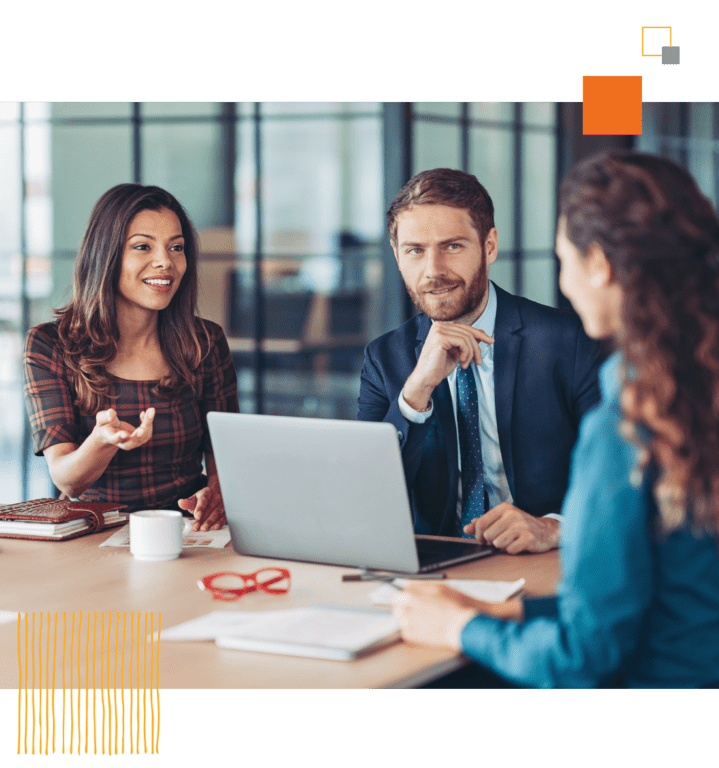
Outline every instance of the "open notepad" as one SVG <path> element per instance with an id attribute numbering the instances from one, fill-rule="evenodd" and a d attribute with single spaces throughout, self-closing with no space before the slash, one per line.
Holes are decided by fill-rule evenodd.
<path id="1" fill-rule="evenodd" d="M 268 616 L 258 615 L 256 620 L 245 625 L 239 633 L 219 636 L 215 641 L 218 646 L 233 649 L 336 660 L 352 660 L 399 640 L 400 635 L 398 622 L 390 612 L 341 606 L 318 605 L 311 607 L 274 611 Z"/>
<path id="2" fill-rule="evenodd" d="M 330 605 L 316 605 L 308 607 L 261 612 L 234 612 L 218 611 L 172 628 L 163 633 L 162 640 L 200 640 L 215 639 L 217 645 L 224 648 L 336 660 L 352 660 L 399 640 L 400 635 L 398 622 L 389 611 L 367 608 Z"/>

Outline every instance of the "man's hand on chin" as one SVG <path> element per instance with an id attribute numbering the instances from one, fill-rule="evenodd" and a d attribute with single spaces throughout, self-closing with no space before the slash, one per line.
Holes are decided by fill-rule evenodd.
<path id="1" fill-rule="evenodd" d="M 513 505 L 505 502 L 498 505 L 464 527 L 464 532 L 473 534 L 478 541 L 489 544 L 510 554 L 524 552 L 539 553 L 559 547 L 559 522 L 552 518 L 535 517 L 519 509 Z"/>

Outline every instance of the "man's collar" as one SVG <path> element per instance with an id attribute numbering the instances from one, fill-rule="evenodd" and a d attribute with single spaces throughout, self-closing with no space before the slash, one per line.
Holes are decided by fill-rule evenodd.
<path id="1" fill-rule="evenodd" d="M 495 327 L 497 311 L 497 294 L 493 283 L 489 280 L 488 287 L 488 299 L 487 304 L 484 310 L 473 326 L 476 329 L 484 331 L 488 336 L 493 336 Z"/>

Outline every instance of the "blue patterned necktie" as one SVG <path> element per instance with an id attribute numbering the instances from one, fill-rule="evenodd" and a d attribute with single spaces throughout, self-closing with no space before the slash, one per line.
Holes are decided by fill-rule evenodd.
<path id="1" fill-rule="evenodd" d="M 472 538 L 469 534 L 464 533 L 463 527 L 485 512 L 485 493 L 479 421 L 477 389 L 473 369 L 474 365 L 472 362 L 465 370 L 458 366 L 456 379 L 457 391 L 457 418 L 461 463 L 462 495 L 462 509 L 460 529 L 457 535 Z"/>

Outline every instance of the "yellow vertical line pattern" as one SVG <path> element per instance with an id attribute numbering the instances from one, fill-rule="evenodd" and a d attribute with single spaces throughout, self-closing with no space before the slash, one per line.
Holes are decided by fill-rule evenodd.
<path id="1" fill-rule="evenodd" d="M 105 755 L 105 691 L 104 672 L 102 664 L 102 650 L 105 646 L 105 610 L 100 617 L 100 699 L 102 703 L 102 720 L 100 728 L 100 754 Z"/>
<path id="2" fill-rule="evenodd" d="M 117 722 L 117 699 L 116 692 L 117 688 L 116 684 L 117 678 L 117 659 L 119 636 L 119 612 L 116 612 L 116 621 L 115 625 L 116 629 L 113 677 L 113 692 L 114 706 L 115 728 L 114 750 L 114 754 L 118 754 L 117 747 L 117 733 L 118 729 Z"/>
<path id="3" fill-rule="evenodd" d="M 158 613 L 158 629 L 157 648 L 156 671 L 157 708 L 157 721 L 156 744 L 156 753 L 159 754 L 159 744 L 160 722 L 160 706 L 159 683 L 159 657 L 160 645 L 161 623 L 161 613 Z"/>
<path id="4" fill-rule="evenodd" d="M 63 621 L 64 625 L 63 634 L 63 646 L 62 669 L 63 690 L 62 699 L 63 704 L 62 711 L 62 753 L 65 754 L 65 662 L 66 640 L 66 612 L 63 612 Z M 72 664 L 72 657 L 70 660 L 70 664 Z"/>
<path id="5" fill-rule="evenodd" d="M 130 753 L 133 754 L 133 733 L 132 726 L 133 704 L 133 676 L 132 674 L 133 670 L 132 663 L 133 665 L 134 647 L 134 612 L 131 612 L 131 620 L 130 624 L 131 630 L 131 647 L 129 665 L 130 704 Z"/>
<path id="6" fill-rule="evenodd" d="M 107 674 L 106 678 L 107 682 L 108 722 L 108 754 L 112 754 L 111 745 L 111 734 L 112 712 L 110 694 L 110 660 L 111 656 L 110 651 L 110 641 L 112 621 L 112 614 L 111 610 L 108 614 L 108 625 L 107 648 Z"/>
<path id="7" fill-rule="evenodd" d="M 96 681 L 95 677 L 96 669 L 96 633 L 97 613 L 95 610 L 94 615 L 93 640 L 93 663 L 92 672 L 93 694 L 93 727 L 94 749 L 94 754 L 97 754 L 96 723 L 95 717 L 96 709 Z M 102 642 L 101 644 L 101 651 L 102 649 Z"/>
<path id="8" fill-rule="evenodd" d="M 48 755 L 49 734 L 50 730 L 49 713 L 49 703 L 48 699 L 49 695 L 49 657 L 50 635 L 50 612 L 48 612 L 47 621 L 47 631 L 46 654 L 46 663 L 45 667 L 46 673 L 45 700 L 46 704 L 45 721 L 46 725 L 45 744 L 45 754 Z"/>
<path id="9" fill-rule="evenodd" d="M 154 709 L 152 685 L 153 678 L 154 646 L 154 612 L 150 612 L 150 696 L 151 718 L 151 753 L 154 754 Z"/>
<path id="10" fill-rule="evenodd" d="M 77 626 L 77 755 L 81 754 L 82 740 L 82 723 L 80 722 L 82 711 L 82 681 L 80 678 L 80 651 L 82 647 L 82 611 L 80 611 L 80 622 Z M 86 667 L 85 672 L 88 672 Z"/>
<path id="11" fill-rule="evenodd" d="M 90 622 L 89 611 L 87 614 L 86 644 L 85 667 L 85 729 L 85 754 L 88 753 L 89 726 L 89 649 L 90 627 Z M 94 664 L 93 666 L 93 688 L 94 686 Z"/>
<path id="12" fill-rule="evenodd" d="M 27 671 L 30 664 L 28 663 L 27 644 L 27 634 L 29 617 L 25 612 L 25 718 L 23 730 L 23 754 L 27 755 L 27 725 L 28 711 L 27 688 Z"/>
<path id="13" fill-rule="evenodd" d="M 101 613 L 101 631 L 100 656 L 101 687 L 102 703 L 102 708 L 103 712 L 101 733 L 102 737 L 102 752 L 104 755 L 104 695 L 102 695 L 103 689 L 103 677 L 104 667 L 103 662 L 104 632 L 104 612 Z M 95 715 L 96 711 L 95 686 L 95 658 L 93 654 L 93 728 L 95 740 L 95 754 L 97 754 L 96 745 L 96 738 Z M 96 620 L 96 611 L 95 613 L 95 622 Z"/>
<path id="14" fill-rule="evenodd" d="M 147 647 L 147 612 L 145 612 L 144 619 L 144 632 L 143 655 L 143 733 L 144 753 L 147 754 L 146 723 L 146 669 Z"/>
<path id="15" fill-rule="evenodd" d="M 70 742 L 70 754 L 72 754 L 74 734 L 74 716 L 73 693 L 73 666 L 72 668 L 73 656 L 74 628 L 75 612 L 72 612 L 71 636 L 70 655 L 70 717 L 71 721 Z M 78 680 L 79 678 L 79 667 L 78 669 Z M 79 686 L 78 688 L 78 697 L 79 695 Z"/>
<path id="16" fill-rule="evenodd" d="M 126 612 L 123 612 L 123 635 L 122 644 L 121 667 L 121 695 L 122 717 L 122 730 L 121 749 L 121 753 L 124 754 L 125 734 L 125 712 L 124 689 L 124 664 L 125 650 L 126 628 Z"/>
<path id="17" fill-rule="evenodd" d="M 140 755 L 140 610 L 137 613 L 137 656 L 135 659 L 135 683 L 137 686 L 137 703 L 135 706 L 135 721 L 136 725 L 135 734 L 135 754 Z"/>
<path id="18" fill-rule="evenodd" d="M 32 753 L 34 756 L 35 750 L 35 721 L 36 717 L 35 712 L 35 698 L 34 694 L 35 684 L 35 644 L 34 646 L 35 638 L 35 612 L 33 612 L 32 621 L 32 641 L 31 645 L 32 655 L 31 653 L 32 661 L 32 686 L 31 690 L 32 694 Z"/>
<path id="19" fill-rule="evenodd" d="M 52 734 L 52 747 L 53 755 L 55 752 L 55 688 L 56 660 L 57 642 L 57 625 L 58 615 L 56 611 L 55 615 L 54 626 L 53 651 L 53 662 L 52 685 L 52 719 L 53 723 Z"/>
<path id="20" fill-rule="evenodd" d="M 28 666 L 28 614 L 26 611 L 25 616 L 25 707 L 24 730 L 24 754 L 27 754 L 27 732 L 28 728 L 27 725 L 28 703 L 27 688 Z"/>
<path id="21" fill-rule="evenodd" d="M 18 613 L 18 652 L 19 674 L 18 697 L 18 746 L 17 750 L 18 756 L 21 752 L 22 732 L 22 668 L 21 621 L 21 613 Z"/>
<path id="22" fill-rule="evenodd" d="M 38 750 L 39 754 L 42 754 L 42 640 L 43 618 L 43 613 L 40 611 L 39 618 L 38 656 L 38 669 L 39 673 L 38 686 L 38 693 L 39 697 L 38 702 Z"/>

